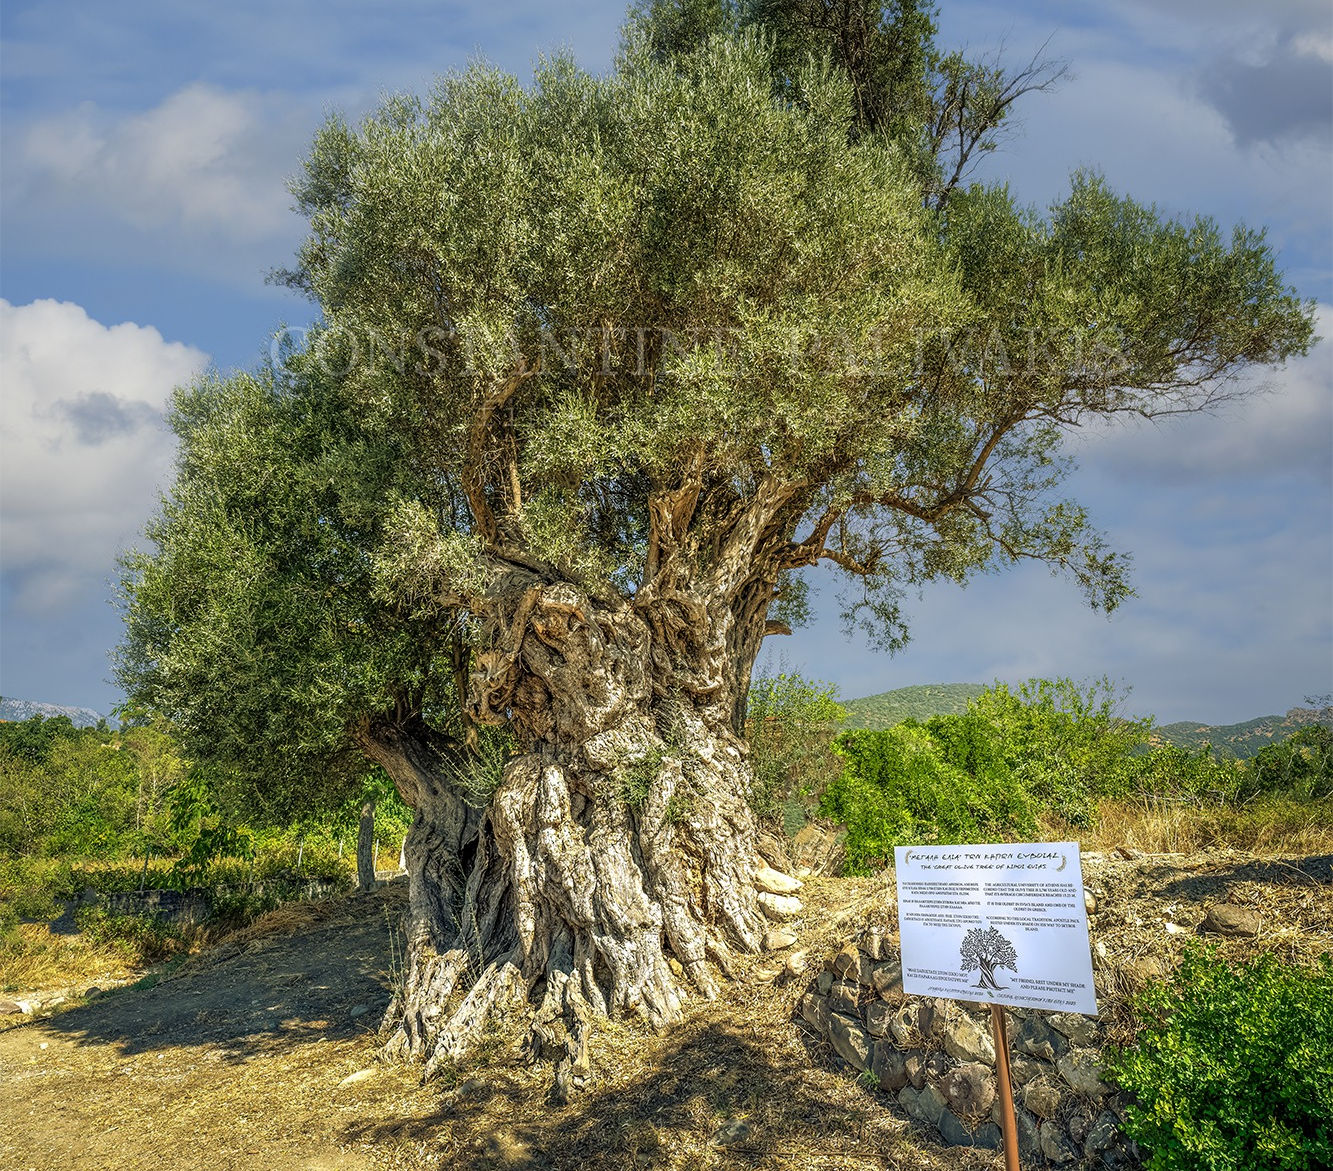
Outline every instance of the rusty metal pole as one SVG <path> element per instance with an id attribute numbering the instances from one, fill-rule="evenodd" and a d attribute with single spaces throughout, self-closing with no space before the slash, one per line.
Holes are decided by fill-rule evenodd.
<path id="1" fill-rule="evenodd" d="M 990 1009 L 996 1059 L 997 1080 L 1001 1107 L 1005 1171 L 1021 1171 L 1018 1152 L 1015 1115 L 1010 1072 L 1005 1010 L 1002 1006 L 991 1004 Z"/>

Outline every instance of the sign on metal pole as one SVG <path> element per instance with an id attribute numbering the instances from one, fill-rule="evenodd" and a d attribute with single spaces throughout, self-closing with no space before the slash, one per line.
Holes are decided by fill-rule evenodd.
<path id="1" fill-rule="evenodd" d="M 896 847 L 895 852 L 903 988 L 906 993 L 1051 1011 L 1097 1013 L 1078 843 L 1062 843 Z"/>
<path id="2" fill-rule="evenodd" d="M 905 993 L 989 1003 L 995 1042 L 1006 1171 L 1020 1171 L 1004 1006 L 1097 1014 L 1079 846 L 1068 842 L 895 848 L 902 982 Z"/>

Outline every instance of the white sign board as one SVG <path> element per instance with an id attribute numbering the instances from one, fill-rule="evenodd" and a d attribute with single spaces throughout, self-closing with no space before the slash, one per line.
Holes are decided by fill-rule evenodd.
<path id="1" fill-rule="evenodd" d="M 904 990 L 908 993 L 1052 1011 L 1097 1013 L 1078 843 L 895 847 L 900 942 Z"/>

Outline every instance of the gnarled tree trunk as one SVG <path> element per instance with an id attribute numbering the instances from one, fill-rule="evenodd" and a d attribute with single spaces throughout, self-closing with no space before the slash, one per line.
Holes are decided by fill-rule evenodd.
<path id="1" fill-rule="evenodd" d="M 766 922 L 755 880 L 757 861 L 746 746 L 734 731 L 734 660 L 728 649 L 729 610 L 680 594 L 613 602 L 596 600 L 572 585 L 526 580 L 490 616 L 499 636 L 492 651 L 479 656 L 470 686 L 471 715 L 480 722 L 507 722 L 520 744 L 484 810 L 470 810 L 448 778 L 445 750 L 403 730 L 372 729 L 366 740 L 417 813 L 407 843 L 410 899 L 406 985 L 390 1010 L 388 1053 L 424 1058 L 426 1076 L 465 1051 L 497 1004 L 530 1012 L 529 1055 L 555 1061 L 557 1098 L 589 1076 L 587 1037 L 598 1016 L 637 1016 L 662 1027 L 680 1018 L 683 996 L 717 994 L 715 969 L 731 974 L 733 953 L 758 949 Z"/>

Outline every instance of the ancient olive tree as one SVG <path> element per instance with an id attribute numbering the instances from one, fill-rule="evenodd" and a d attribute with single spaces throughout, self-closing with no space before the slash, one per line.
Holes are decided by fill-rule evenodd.
<path id="1" fill-rule="evenodd" d="M 530 87 L 482 66 L 444 80 L 427 100 L 394 99 L 356 129 L 334 119 L 319 133 L 295 190 L 311 229 L 290 279 L 318 301 L 324 321 L 307 346 L 266 373 L 184 391 L 176 417 L 183 450 L 179 481 L 127 582 L 126 685 L 202 738 L 283 735 L 318 748 L 356 748 L 383 765 L 416 815 L 408 843 L 410 970 L 388 1020 L 390 1052 L 424 1057 L 428 1074 L 467 1046 L 496 1004 L 528 1006 L 531 1054 L 555 1059 L 560 1093 L 588 1075 L 588 1029 L 602 1013 L 672 1022 L 689 992 L 711 996 L 736 954 L 758 949 L 782 878 L 758 868 L 743 717 L 750 671 L 792 575 L 828 560 L 856 585 L 847 612 L 890 647 L 905 636 L 898 605 L 903 588 L 1034 557 L 1074 576 L 1094 604 L 1112 608 L 1127 590 L 1122 566 L 1075 505 L 1055 498 L 1063 430 L 1093 416 L 1199 409 L 1247 362 L 1277 362 L 1309 343 L 1309 312 L 1282 287 L 1260 237 L 1165 221 L 1085 176 L 1047 216 L 1016 208 L 1003 188 L 942 193 L 894 133 L 861 124 L 849 74 L 826 57 L 775 67 L 772 40 L 746 29 L 667 54 L 633 31 L 613 75 L 593 78 L 562 59 L 543 64 Z M 485 728 L 503 729 L 513 748 L 503 759 L 485 752 Z"/>

